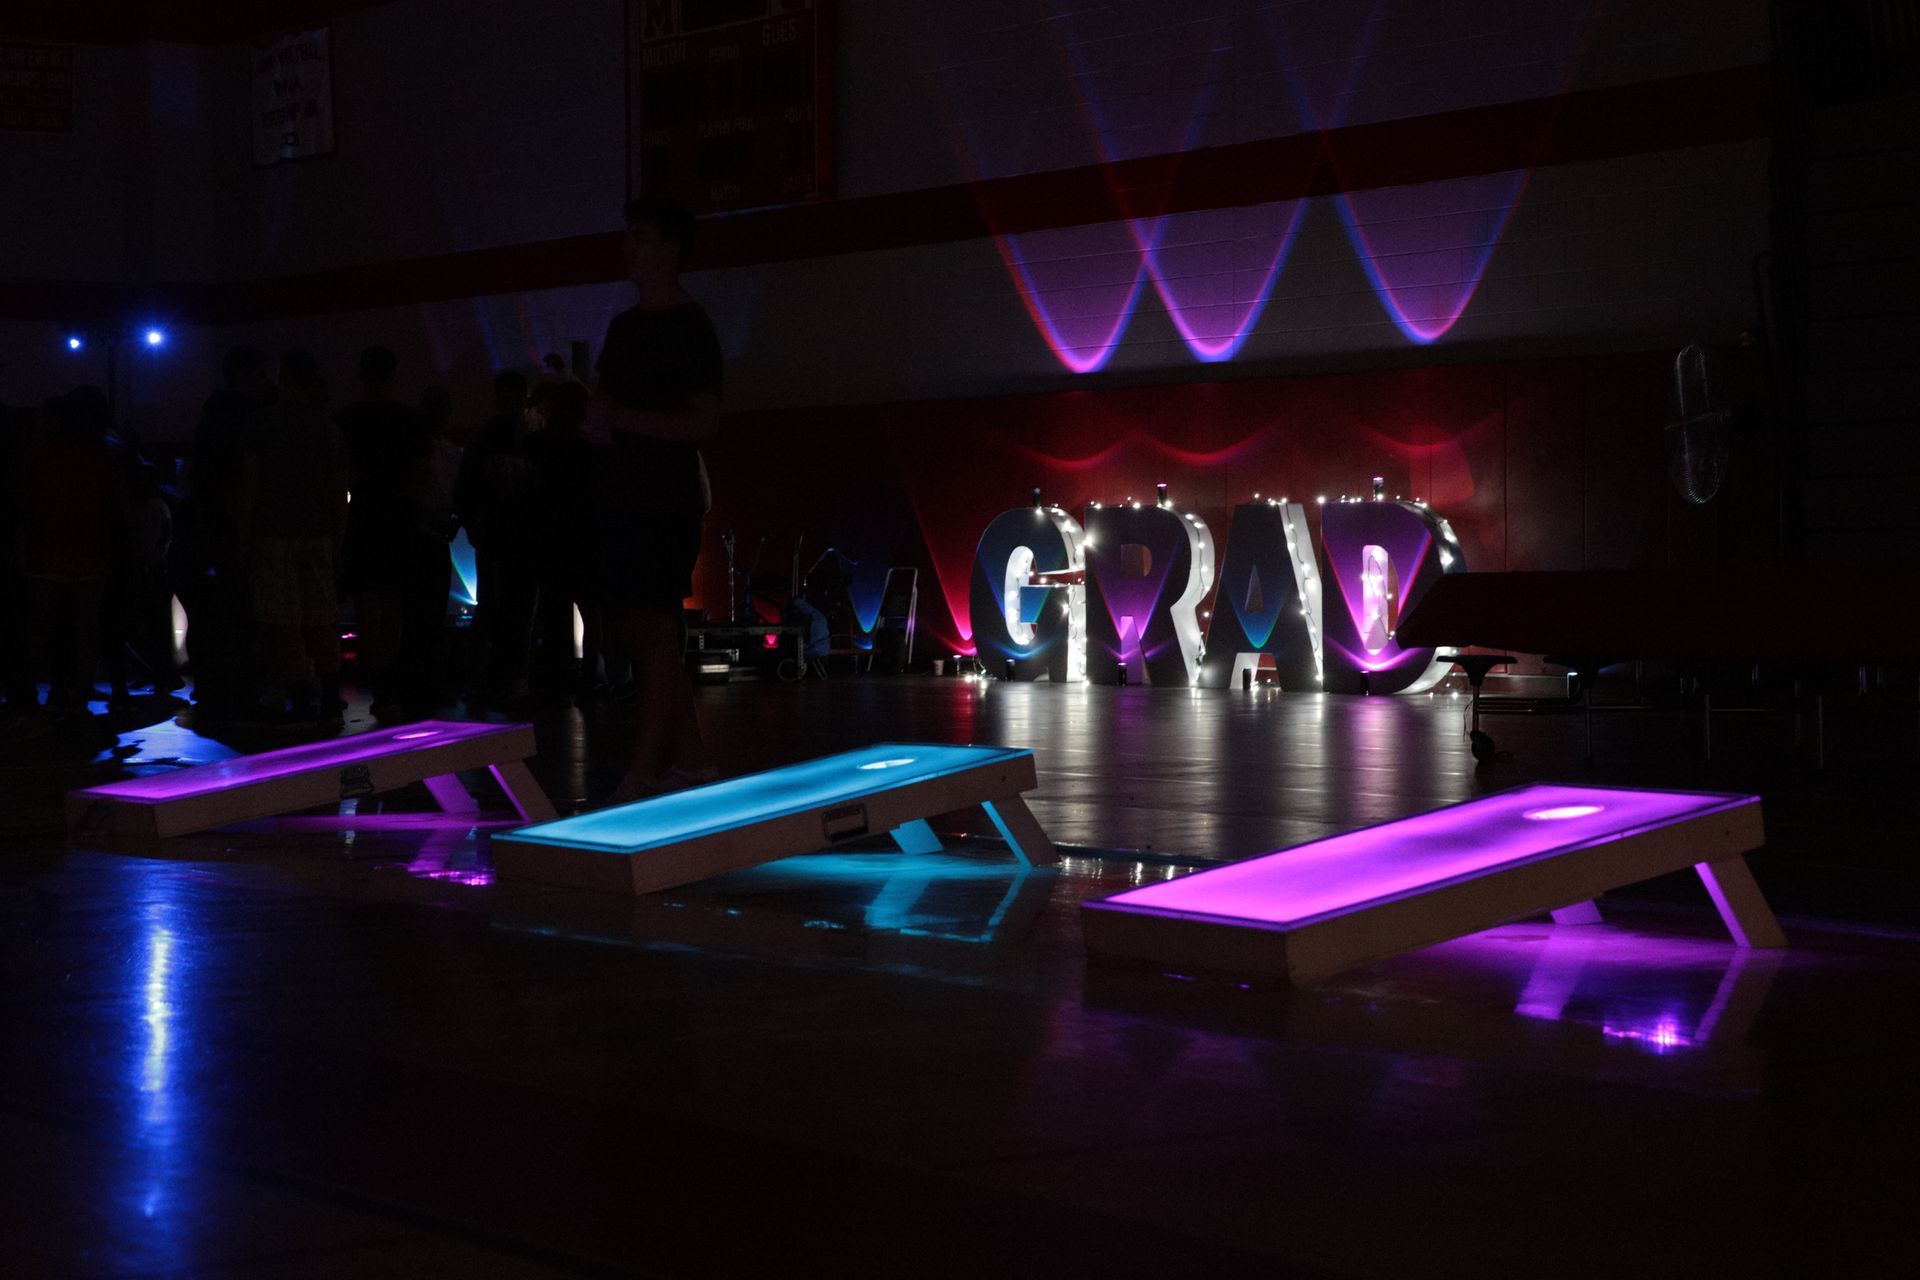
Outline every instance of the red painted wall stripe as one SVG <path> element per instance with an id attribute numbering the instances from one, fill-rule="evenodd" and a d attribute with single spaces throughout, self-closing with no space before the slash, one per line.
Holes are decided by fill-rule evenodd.
<path id="1" fill-rule="evenodd" d="M 953 242 L 1166 213 L 1225 207 L 1744 141 L 1771 134 L 1774 90 L 1768 67 L 1751 66 L 1637 84 L 1058 171 L 704 219 L 694 268 L 709 269 Z M 235 323 L 607 282 L 622 275 L 617 234 L 609 232 L 400 261 L 365 264 L 254 281 L 113 286 L 51 282 L 0 282 L 0 316 L 69 321 L 135 302 L 184 322 Z"/>

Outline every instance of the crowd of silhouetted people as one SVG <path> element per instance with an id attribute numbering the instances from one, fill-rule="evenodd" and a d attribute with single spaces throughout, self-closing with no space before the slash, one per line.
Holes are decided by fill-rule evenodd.
<path id="1" fill-rule="evenodd" d="M 197 724 L 340 723 L 343 638 L 377 720 L 415 719 L 452 700 L 511 705 L 529 697 L 620 697 L 632 688 L 617 641 L 610 647 L 594 585 L 597 451 L 583 430 L 591 393 L 577 379 L 498 373 L 484 420 L 463 422 L 447 388 L 429 385 L 412 404 L 396 393 L 396 355 L 378 346 L 361 354 L 354 395 L 344 405 L 311 353 L 239 346 L 226 353 L 220 384 L 207 399 L 180 476 L 113 426 L 104 393 L 86 386 L 7 419 L 5 428 L 6 594 L 10 616 L 0 660 L 8 718 L 60 719 L 179 689 L 173 601 L 181 602 Z M 478 603 L 469 644 L 452 645 L 462 631 L 450 543 L 463 528 L 475 552 Z"/>
<path id="2" fill-rule="evenodd" d="M 8 419 L 0 436 L 0 512 L 10 625 L 0 629 L 5 736 L 25 737 L 60 719 L 91 716 L 105 675 L 110 705 L 147 686 L 162 697 L 177 688 L 174 600 L 180 603 L 198 727 L 259 722 L 337 727 L 343 722 L 342 663 L 350 658 L 376 720 L 415 720 L 459 696 L 474 710 L 543 694 L 581 698 L 635 695 L 634 751 L 615 798 L 647 794 L 711 776 L 684 664 L 685 615 L 711 491 L 700 447 L 717 433 L 723 357 L 710 319 L 679 283 L 695 221 L 674 202 L 641 199 L 626 206 L 625 258 L 638 303 L 611 320 L 589 389 L 552 356 L 535 382 L 511 369 L 494 376 L 489 416 L 475 424 L 445 387 L 429 386 L 413 401 L 399 395 L 395 352 L 376 345 L 363 351 L 349 392 L 306 350 L 230 349 L 197 424 L 182 475 L 147 461 L 101 392 L 85 387 Z M 451 542 L 463 528 L 476 554 L 476 613 L 468 630 L 450 627 Z"/>

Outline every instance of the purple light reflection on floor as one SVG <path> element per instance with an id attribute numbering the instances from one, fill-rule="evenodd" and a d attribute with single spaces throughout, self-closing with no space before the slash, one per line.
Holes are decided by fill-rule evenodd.
<path id="1" fill-rule="evenodd" d="M 1694 1048 L 1693 1042 L 1681 1033 L 1679 1019 L 1669 1013 L 1660 1017 L 1650 1026 L 1618 1026 L 1612 1023 L 1602 1024 L 1602 1034 L 1609 1038 L 1632 1041 L 1649 1047 L 1653 1052 L 1663 1054 L 1678 1048 Z"/>
<path id="2" fill-rule="evenodd" d="M 1646 828 L 1661 826 L 1760 801 L 1750 796 L 1577 787 L 1541 783 L 1281 851 L 1165 883 L 1127 891 L 1105 900 L 1115 905 L 1276 925 L 1296 925 L 1549 856 L 1563 856 Z M 1528 822 L 1523 814 L 1541 807 L 1596 805 L 1595 813 L 1554 823 Z"/>
<path id="3" fill-rule="evenodd" d="M 324 768 L 336 767 L 419 748 L 469 740 L 524 728 L 520 725 L 472 722 L 426 721 L 220 761 L 183 770 L 137 778 L 88 789 L 81 794 L 129 801 L 159 803 Z"/>
<path id="4" fill-rule="evenodd" d="M 471 887 L 482 887 L 493 884 L 494 872 L 481 856 L 479 834 L 484 825 L 470 823 L 436 831 L 425 840 L 404 869 L 412 877 Z"/>
<path id="5" fill-rule="evenodd" d="M 1514 924 L 1444 943 L 1426 954 L 1447 966 L 1506 969 L 1525 958 L 1530 965 L 1514 1011 L 1524 1018 L 1591 1027 L 1607 1039 L 1656 1055 L 1743 1043 L 1783 961 L 1781 953 L 1728 947 L 1723 941 L 1645 934 L 1615 925 L 1551 927 L 1542 935 L 1537 925 Z"/>

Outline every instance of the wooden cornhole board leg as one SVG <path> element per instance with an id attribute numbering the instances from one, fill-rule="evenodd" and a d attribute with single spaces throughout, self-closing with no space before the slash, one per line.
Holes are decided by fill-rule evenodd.
<path id="1" fill-rule="evenodd" d="M 1783 948 L 1788 944 L 1774 914 L 1754 879 L 1743 854 L 1725 859 L 1695 864 L 1695 869 L 1722 919 L 1737 944 L 1754 948 Z"/>
<path id="2" fill-rule="evenodd" d="M 891 835 L 896 845 L 902 853 L 914 855 L 939 853 L 945 846 L 925 819 L 916 819 L 893 829 Z"/>
<path id="3" fill-rule="evenodd" d="M 1023 865 L 1031 867 L 1037 863 L 1053 864 L 1057 859 L 1057 853 L 1048 836 L 1017 793 L 993 801 L 983 802 L 982 807 L 1010 848 Z"/>
<path id="4" fill-rule="evenodd" d="M 521 759 L 489 765 L 490 771 L 524 822 L 532 823 L 552 820 L 558 815 L 543 789 Z"/>
<path id="5" fill-rule="evenodd" d="M 443 812 L 459 815 L 478 812 L 479 806 L 477 801 L 453 773 L 423 778 L 425 785 Z"/>
<path id="6" fill-rule="evenodd" d="M 1601 914 L 1595 902 L 1590 900 L 1554 910 L 1550 913 L 1555 924 L 1565 926 L 1593 925 L 1603 923 Z"/>
<path id="7" fill-rule="evenodd" d="M 1057 859 L 1057 853 L 1043 829 L 1018 794 L 992 801 L 980 804 L 1022 866 L 1031 867 L 1037 862 L 1050 863 Z M 893 829 L 891 835 L 899 849 L 907 854 L 930 854 L 940 852 L 945 846 L 926 820 L 916 820 Z"/>

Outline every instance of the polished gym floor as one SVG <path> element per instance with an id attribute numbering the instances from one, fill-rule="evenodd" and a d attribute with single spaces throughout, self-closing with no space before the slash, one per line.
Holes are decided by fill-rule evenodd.
<path id="1" fill-rule="evenodd" d="M 1059 867 L 1022 871 L 980 822 L 957 824 L 943 853 L 906 856 L 866 842 L 640 899 L 493 884 L 486 846 L 510 815 L 449 823 L 420 787 L 333 810 L 133 847 L 68 845 L 59 804 L 66 789 L 296 741 L 264 730 L 215 740 L 175 721 L 185 704 L 164 699 L 0 744 L 0 1257 L 5 1275 L 201 1277 L 729 1275 L 1902 1276 L 1920 1273 L 1911 1207 L 1920 1191 L 1920 845 L 1910 805 L 1916 757 L 1912 711 L 1833 710 L 1821 769 L 1785 712 L 1723 712 L 1711 725 L 1682 708 L 1598 714 L 1591 766 L 1577 714 L 1490 715 L 1502 758 L 1477 770 L 1462 733 L 1465 702 L 868 678 L 703 688 L 701 714 L 725 772 L 744 772 L 885 739 L 1031 745 L 1041 769 L 1032 808 L 1065 855 Z M 1297 989 L 1087 959 L 1075 915 L 1081 899 L 1541 778 L 1763 793 L 1771 838 L 1752 863 L 1794 943 L 1788 952 L 1739 952 L 1690 878 L 1676 876 L 1606 898 L 1601 927 L 1523 921 Z M 533 707 L 541 748 L 534 770 L 564 812 L 609 786 L 628 712 Z"/>

